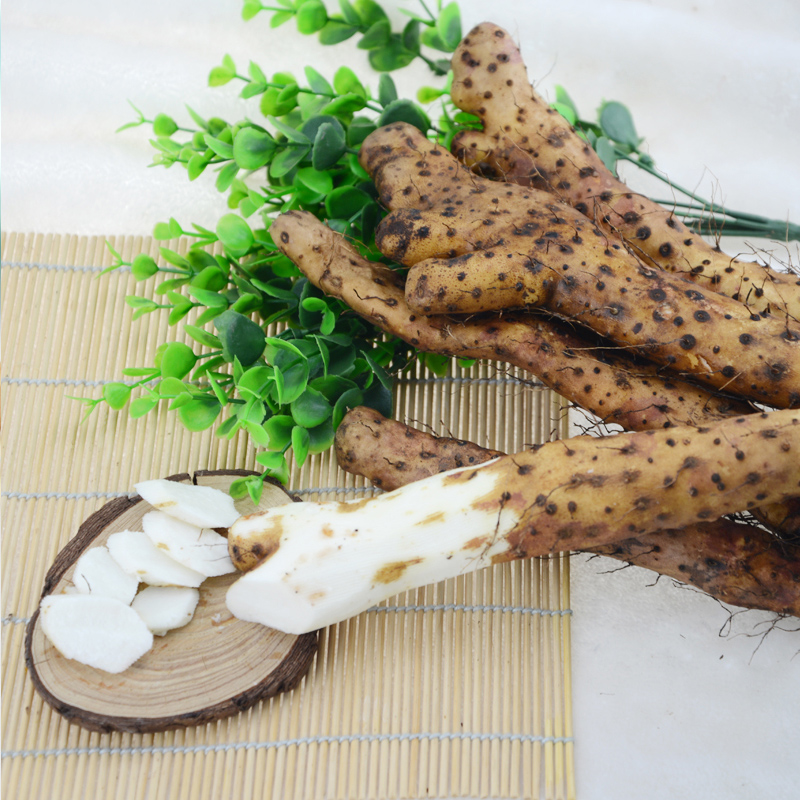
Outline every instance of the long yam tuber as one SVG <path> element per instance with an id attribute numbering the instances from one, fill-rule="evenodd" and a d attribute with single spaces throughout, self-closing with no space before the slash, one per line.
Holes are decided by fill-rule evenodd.
<path id="1" fill-rule="evenodd" d="M 484 131 L 463 131 L 453 141 L 453 153 L 473 168 L 508 182 L 549 190 L 607 230 L 619 234 L 643 261 L 687 278 L 705 288 L 741 301 L 752 311 L 800 321 L 800 275 L 777 272 L 765 266 L 729 257 L 681 224 L 674 213 L 628 187 L 608 170 L 594 150 L 575 131 L 570 124 L 533 91 L 518 48 L 507 31 L 487 22 L 474 27 L 463 40 L 452 58 L 453 75 L 452 96 L 456 106 L 481 118 Z"/>
<path id="2" fill-rule="evenodd" d="M 623 347 L 632 348 L 681 375 L 775 407 L 800 407 L 800 329 L 774 319 L 751 315 L 743 304 L 713 292 L 701 292 L 691 283 L 641 263 L 611 235 L 604 232 L 572 208 L 539 191 L 519 186 L 495 183 L 472 174 L 445 151 L 408 124 L 395 124 L 376 130 L 363 143 L 359 159 L 372 176 L 383 203 L 395 211 L 382 221 L 375 238 L 384 255 L 409 264 L 421 254 L 412 244 L 430 239 L 428 250 L 448 256 L 425 257 L 411 268 L 406 284 L 407 304 L 418 313 L 474 313 L 536 305 L 589 327 Z"/>
<path id="3" fill-rule="evenodd" d="M 800 411 L 790 410 L 731 418 L 708 427 L 622 434 L 607 438 L 584 436 L 545 444 L 538 450 L 501 457 L 483 465 L 442 473 L 375 498 L 345 503 L 298 503 L 241 518 L 228 530 L 231 559 L 242 569 L 251 569 L 227 593 L 228 608 L 238 617 L 289 632 L 305 632 L 345 619 L 396 593 L 499 562 L 559 551 L 610 544 L 621 537 L 639 536 L 709 520 L 762 503 L 777 502 L 797 494 L 800 483 L 797 465 L 800 448 Z"/>
<path id="4" fill-rule="evenodd" d="M 713 522 L 697 523 L 678 530 L 666 530 L 597 547 L 582 548 L 581 552 L 606 556 L 642 567 L 693 586 L 722 601 L 737 606 L 800 616 L 800 545 L 781 541 L 763 529 L 722 518 Z M 337 461 L 346 472 L 365 477 L 374 485 L 389 491 L 445 471 L 491 460 L 502 454 L 467 441 L 436 436 L 384 417 L 373 409 L 358 407 L 348 412 L 337 430 L 335 442 Z"/>

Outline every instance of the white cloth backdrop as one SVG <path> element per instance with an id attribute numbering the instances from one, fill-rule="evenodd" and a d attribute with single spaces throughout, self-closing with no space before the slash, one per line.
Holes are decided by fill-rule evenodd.
<path id="1" fill-rule="evenodd" d="M 310 64 L 326 75 L 345 62 L 358 71 L 367 60 L 351 43 L 330 50 L 295 32 L 292 24 L 272 31 L 266 14 L 246 24 L 240 18 L 241 0 L 139 0 L 135 3 L 103 3 L 96 0 L 7 0 L 2 31 L 2 224 L 4 230 L 91 234 L 148 234 L 155 222 L 172 217 L 213 227 L 224 206 L 209 175 L 189 184 L 182 169 L 147 169 L 151 154 L 144 128 L 115 134 L 115 128 L 134 117 L 127 98 L 151 117 L 163 110 L 188 123 L 184 103 L 201 113 L 234 119 L 258 112 L 237 97 L 235 88 L 209 89 L 207 72 L 229 52 L 243 71 L 251 58 L 268 72 Z M 800 704 L 800 634 L 774 631 L 763 641 L 751 636 L 765 629 L 766 616 L 752 612 L 736 617 L 731 635 L 719 635 L 730 615 L 716 602 L 635 568 L 606 574 L 617 562 L 576 559 L 573 573 L 575 726 L 578 792 L 581 800 L 695 797 L 712 798 L 795 797 L 800 780 L 797 721 Z M 677 182 L 733 207 L 800 223 L 800 5 L 794 0 L 753 3 L 748 0 L 562 0 L 556 3 L 502 2 L 486 7 L 475 0 L 461 0 L 465 29 L 487 18 L 509 29 L 522 46 L 531 79 L 550 98 L 557 83 L 565 86 L 585 116 L 605 98 L 627 103 L 659 166 Z M 410 95 L 420 83 L 432 83 L 424 69 L 410 68 L 394 75 L 401 93 Z M 723 242 L 738 253 L 764 247 L 785 261 L 788 250 L 771 242 Z M 413 1 L 386 0 L 396 19 Z M 795 265 L 800 259 L 796 243 L 790 251 Z M 633 173 L 634 186 L 649 186 Z"/>

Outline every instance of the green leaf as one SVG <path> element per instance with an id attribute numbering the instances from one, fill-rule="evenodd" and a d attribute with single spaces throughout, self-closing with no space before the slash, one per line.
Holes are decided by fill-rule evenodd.
<path id="1" fill-rule="evenodd" d="M 169 377 L 160 381 L 157 388 L 159 395 L 163 398 L 175 398 L 187 392 L 187 388 L 183 381 L 175 377 Z"/>
<path id="2" fill-rule="evenodd" d="M 570 106 L 556 102 L 551 105 L 570 125 L 574 126 L 577 121 L 577 117 L 574 111 Z"/>
<path id="3" fill-rule="evenodd" d="M 214 349 L 221 349 L 221 342 L 218 337 L 207 331 L 190 324 L 186 323 L 183 328 L 189 336 L 195 341 L 204 346 Z"/>
<path id="4" fill-rule="evenodd" d="M 314 454 L 325 452 L 333 446 L 335 435 L 334 427 L 330 419 L 320 425 L 308 430 L 309 439 L 308 452 Z"/>
<path id="5" fill-rule="evenodd" d="M 164 350 L 161 356 L 160 367 L 162 378 L 172 377 L 181 379 L 190 373 L 197 361 L 197 357 L 189 346 L 180 342 L 170 342 Z"/>
<path id="6" fill-rule="evenodd" d="M 352 69 L 346 66 L 341 66 L 334 75 L 334 81 L 333 85 L 336 92 L 341 95 L 348 94 L 357 94 L 366 99 L 367 95 L 366 89 L 360 80 Z"/>
<path id="7" fill-rule="evenodd" d="M 291 440 L 296 466 L 301 467 L 305 461 L 308 455 L 310 440 L 309 433 L 307 429 L 297 424 L 292 430 Z"/>
<path id="8" fill-rule="evenodd" d="M 381 114 L 378 121 L 378 125 L 382 126 L 396 122 L 405 122 L 412 125 L 420 130 L 425 135 L 430 128 L 430 120 L 421 107 L 412 101 L 405 99 L 399 99 L 389 104 Z"/>
<path id="9" fill-rule="evenodd" d="M 327 196 L 325 203 L 325 209 L 330 218 L 349 219 L 358 213 L 372 201 L 371 197 L 361 190 L 351 186 L 343 186 L 336 189 Z"/>
<path id="10" fill-rule="evenodd" d="M 635 129 L 632 117 L 626 106 L 616 101 L 612 101 L 603 104 L 600 110 L 599 121 L 605 135 L 612 140 L 636 148 L 640 141 Z"/>
<path id="11" fill-rule="evenodd" d="M 360 389 L 356 388 L 352 388 L 342 393 L 336 401 L 334 407 L 332 414 L 332 424 L 334 428 L 338 428 L 343 418 L 349 409 L 362 405 L 364 401 L 363 395 Z"/>
<path id="12" fill-rule="evenodd" d="M 462 38 L 460 12 L 457 2 L 451 2 L 442 10 L 437 21 L 436 28 L 438 34 L 446 48 L 447 52 L 451 52 L 455 50 Z"/>
<path id="13" fill-rule="evenodd" d="M 290 404 L 300 396 L 306 388 L 309 375 L 309 365 L 307 359 L 292 365 L 284 370 L 276 370 L 275 374 L 276 378 L 276 387 L 278 390 L 278 396 L 280 404 Z"/>
<path id="14" fill-rule="evenodd" d="M 187 172 L 190 181 L 194 181 L 202 174 L 209 163 L 209 157 L 205 154 L 201 153 L 197 153 L 189 159 L 187 166 Z"/>
<path id="15" fill-rule="evenodd" d="M 386 47 L 390 44 L 391 38 L 391 26 L 389 21 L 385 19 L 381 19 L 370 26 L 358 43 L 357 48 L 367 50 L 373 50 Z"/>
<path id="16" fill-rule="evenodd" d="M 242 11 L 242 17 L 244 21 L 249 21 L 261 11 L 263 7 L 260 0 L 244 0 Z"/>
<path id="17" fill-rule="evenodd" d="M 265 468 L 267 475 L 283 484 L 288 483 L 289 473 L 288 465 L 282 452 L 262 452 L 257 454 L 256 461 Z"/>
<path id="18" fill-rule="evenodd" d="M 227 83 L 235 77 L 235 65 L 228 54 L 223 59 L 222 65 L 214 68 L 210 71 L 208 82 L 211 87 L 221 86 Z"/>
<path id="19" fill-rule="evenodd" d="M 616 174 L 616 164 L 617 158 L 613 143 L 604 136 L 598 138 L 595 143 L 594 147 L 598 155 L 605 165 L 612 173 Z"/>
<path id="20" fill-rule="evenodd" d="M 309 86 L 316 94 L 330 95 L 334 93 L 333 88 L 329 82 L 316 70 L 310 66 L 306 66 L 304 70 Z"/>
<path id="21" fill-rule="evenodd" d="M 215 185 L 219 192 L 224 192 L 228 190 L 238 173 L 239 167 L 235 162 L 231 162 L 220 169 Z"/>
<path id="22" fill-rule="evenodd" d="M 255 240 L 254 234 L 246 221 L 236 214 L 226 214 L 218 222 L 216 232 L 225 249 L 235 257 L 244 256 L 254 244 Z"/>
<path id="23" fill-rule="evenodd" d="M 362 20 L 360 15 L 348 0 L 339 0 L 339 2 L 343 17 L 346 22 L 351 25 L 361 25 Z"/>
<path id="24" fill-rule="evenodd" d="M 155 135 L 161 137 L 169 137 L 178 130 L 178 126 L 174 119 L 163 113 L 159 113 L 155 118 L 153 122 L 153 130 Z"/>
<path id="25" fill-rule="evenodd" d="M 356 0 L 353 7 L 362 25 L 369 27 L 380 21 L 388 20 L 387 14 L 379 4 L 373 0 Z"/>
<path id="26" fill-rule="evenodd" d="M 421 104 L 428 104 L 433 102 L 448 93 L 446 91 L 432 87 L 421 87 L 417 93 L 417 101 Z"/>
<path id="27" fill-rule="evenodd" d="M 343 117 L 349 116 L 365 107 L 366 101 L 360 94 L 354 93 L 349 93 L 336 98 L 322 107 L 321 112 L 327 114 Z"/>
<path id="28" fill-rule="evenodd" d="M 234 155 L 233 146 L 230 144 L 210 134 L 204 134 L 204 140 L 207 146 L 217 155 L 225 159 L 231 159 Z"/>
<path id="29" fill-rule="evenodd" d="M 291 442 L 291 436 L 295 423 L 292 417 L 288 415 L 276 415 L 271 417 L 264 423 L 264 427 L 269 437 L 269 449 L 274 450 L 283 450 L 289 446 Z"/>
<path id="30" fill-rule="evenodd" d="M 301 168 L 296 174 L 295 180 L 315 192 L 325 195 L 331 192 L 333 188 L 333 180 L 329 172 L 319 170 L 314 167 Z"/>
<path id="31" fill-rule="evenodd" d="M 264 351 L 266 340 L 264 332 L 258 324 L 242 314 L 228 309 L 214 319 L 214 325 L 218 332 L 225 360 L 232 363 L 235 357 L 244 366 L 249 366 L 259 358 Z"/>
<path id="32" fill-rule="evenodd" d="M 370 387 L 363 392 L 363 405 L 376 410 L 386 417 L 391 417 L 393 408 L 392 393 L 379 381 L 373 383 Z"/>
<path id="33" fill-rule="evenodd" d="M 270 176 L 275 179 L 282 178 L 304 160 L 311 150 L 311 146 L 288 147 L 279 153 L 273 160 L 269 167 Z"/>
<path id="34" fill-rule="evenodd" d="M 181 406 L 178 410 L 178 417 L 186 428 L 193 432 L 199 432 L 212 426 L 223 408 L 215 397 L 204 396 L 195 398 Z"/>
<path id="35" fill-rule="evenodd" d="M 421 34 L 421 40 L 424 45 L 443 52 L 450 52 L 450 51 L 436 28 L 425 28 Z"/>
<path id="36" fill-rule="evenodd" d="M 310 428 L 323 423 L 331 416 L 332 408 L 325 395 L 307 386 L 303 393 L 291 403 L 290 407 L 292 417 L 298 425 Z"/>
<path id="37" fill-rule="evenodd" d="M 386 107 L 398 99 L 397 89 L 393 80 L 388 74 L 384 73 L 380 75 L 378 87 L 378 99 L 381 106 Z"/>
<path id="38" fill-rule="evenodd" d="M 145 254 L 140 254 L 134 258 L 131 267 L 131 271 L 133 276 L 136 281 L 140 281 L 148 279 L 158 272 L 158 267 L 153 258 Z"/>
<path id="39" fill-rule="evenodd" d="M 227 308 L 229 303 L 227 298 L 219 293 L 203 289 L 191 285 L 187 287 L 188 293 L 203 305 L 212 308 L 223 310 Z"/>
<path id="40" fill-rule="evenodd" d="M 139 418 L 147 414 L 157 406 L 159 399 L 157 396 L 152 396 L 148 396 L 140 397 L 133 400 L 130 405 L 129 412 L 129 416 L 133 419 Z"/>
<path id="41" fill-rule="evenodd" d="M 271 367 L 257 365 L 246 370 L 236 384 L 238 391 L 248 393 L 253 397 L 260 398 L 264 395 L 269 385 L 274 379 L 274 369 Z"/>
<path id="42" fill-rule="evenodd" d="M 328 20 L 327 12 L 325 7 L 321 0 L 306 0 L 296 12 L 297 22 L 297 28 L 300 33 L 308 35 L 315 33 L 323 28 Z"/>
<path id="43" fill-rule="evenodd" d="M 380 366 L 370 353 L 362 350 L 362 354 L 372 370 L 378 378 L 380 382 L 385 388 L 391 392 L 393 385 L 392 379 L 381 365 Z"/>
<path id="44" fill-rule="evenodd" d="M 567 107 L 571 109 L 576 119 L 579 117 L 578 110 L 574 102 L 564 87 L 560 85 L 556 85 L 555 88 L 556 100 L 556 104 Z"/>
<path id="45" fill-rule="evenodd" d="M 232 156 L 239 167 L 246 170 L 256 170 L 266 165 L 271 159 L 276 150 L 276 143 L 272 136 L 265 132 L 252 127 L 245 127 L 240 130 L 235 137 L 232 149 Z"/>
<path id="46" fill-rule="evenodd" d="M 347 134 L 347 144 L 351 147 L 355 148 L 360 146 L 370 133 L 377 129 L 375 122 L 365 117 L 355 117 L 348 127 Z"/>
<path id="47" fill-rule="evenodd" d="M 346 144 L 344 132 L 341 125 L 337 126 L 330 123 L 323 123 L 317 131 L 312 150 L 312 164 L 315 171 L 322 172 L 331 168 L 337 163 L 346 150 Z"/>
<path id="48" fill-rule="evenodd" d="M 322 45 L 334 45 L 345 41 L 353 36 L 359 30 L 355 27 L 336 20 L 330 20 L 319 33 L 319 40 Z"/>
<path id="49" fill-rule="evenodd" d="M 279 117 L 287 114 L 295 108 L 296 104 L 295 99 L 285 100 L 280 100 L 281 90 L 274 86 L 269 88 L 263 93 L 260 103 L 260 110 L 265 117 L 275 116 Z"/>
<path id="50" fill-rule="evenodd" d="M 292 19 L 294 16 L 294 11 L 277 11 L 270 19 L 270 28 L 276 28 Z"/>
<path id="51" fill-rule="evenodd" d="M 421 25 L 418 20 L 412 19 L 405 26 L 401 35 L 402 44 L 405 49 L 418 55 L 420 49 L 421 39 L 420 35 L 421 31 Z"/>
<path id="52" fill-rule="evenodd" d="M 129 401 L 132 389 L 130 386 L 120 382 L 115 382 L 104 385 L 102 393 L 103 400 L 114 410 L 119 410 L 125 406 Z"/>
<path id="53" fill-rule="evenodd" d="M 327 335 L 333 332 L 335 325 L 336 316 L 323 299 L 315 297 L 308 297 L 302 301 L 302 307 L 306 310 L 314 312 L 321 312 L 324 317 L 320 326 L 320 331 L 323 335 Z"/>

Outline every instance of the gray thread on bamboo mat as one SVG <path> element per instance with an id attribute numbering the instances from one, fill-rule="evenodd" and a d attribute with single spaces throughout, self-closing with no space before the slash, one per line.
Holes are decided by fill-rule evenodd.
<path id="1" fill-rule="evenodd" d="M 95 387 L 102 386 L 113 381 L 79 379 L 68 379 L 64 378 L 60 379 L 39 378 L 11 377 L 5 377 L 0 380 L 3 384 L 20 385 L 41 385 L 52 386 L 56 385 L 77 386 L 86 386 Z"/>
<path id="2" fill-rule="evenodd" d="M 33 270 L 34 269 L 49 271 L 87 272 L 89 273 L 102 272 L 110 267 L 48 264 L 37 262 L 23 262 L 1 261 L 0 267 L 5 268 L 12 268 Z M 121 266 L 113 271 L 122 272 L 129 272 L 131 267 Z"/>
<path id="3" fill-rule="evenodd" d="M 405 385 L 408 384 L 428 384 L 451 383 L 475 385 L 523 385 L 538 388 L 546 388 L 544 384 L 537 380 L 510 377 L 506 378 L 475 378 L 456 376 L 446 376 L 442 377 L 422 378 L 408 378 L 400 377 L 395 379 L 396 383 Z"/>
<path id="4" fill-rule="evenodd" d="M 374 606 L 367 609 L 362 613 L 389 612 L 449 611 L 482 612 L 493 612 L 498 611 L 508 613 L 516 613 L 535 616 L 565 616 L 574 614 L 572 609 L 559 609 L 555 610 L 520 606 L 452 604 L 433 604 L 429 605 L 385 606 Z M 2 625 L 19 624 L 27 624 L 31 618 L 8 616 L 2 619 Z"/>
<path id="5" fill-rule="evenodd" d="M 385 606 L 377 606 L 369 608 L 366 612 L 406 612 L 429 611 L 449 611 L 492 612 L 496 611 L 544 616 L 561 616 L 573 614 L 572 609 L 564 609 L 554 610 L 516 606 L 508 606 L 493 604 L 482 605 L 452 604 L 431 604 L 429 605 Z"/>
<path id="6" fill-rule="evenodd" d="M 2 491 L 2 497 L 9 499 L 33 500 L 40 499 L 66 499 L 70 500 L 106 498 L 112 499 L 122 497 L 133 498 L 137 496 L 135 492 L 103 492 L 99 491 L 83 492 L 60 492 L 56 491 L 39 492 Z M 377 493 L 382 491 L 375 487 L 314 487 L 301 489 L 289 490 L 291 494 L 305 495 L 317 493 L 321 494 L 326 493 L 342 494 L 351 492 L 356 494 L 373 492 Z"/>
<path id="7" fill-rule="evenodd" d="M 21 758 L 35 756 L 45 757 L 83 755 L 143 755 L 212 753 L 242 750 L 256 750 L 313 744 L 331 744 L 344 743 L 428 740 L 451 741 L 500 741 L 549 744 L 566 744 L 575 742 L 574 737 L 547 736 L 534 734 L 504 733 L 437 732 L 412 733 L 358 734 L 331 736 L 313 736 L 274 741 L 221 743 L 216 745 L 129 747 L 97 747 L 2 751 L 2 758 Z"/>

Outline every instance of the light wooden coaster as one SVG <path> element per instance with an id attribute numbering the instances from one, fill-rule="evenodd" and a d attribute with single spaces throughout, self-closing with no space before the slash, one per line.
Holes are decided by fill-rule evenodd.
<path id="1" fill-rule="evenodd" d="M 155 639 L 154 647 L 131 667 L 120 674 L 111 674 L 63 657 L 43 635 L 37 610 L 28 624 L 25 648 L 27 669 L 37 690 L 60 714 L 86 728 L 97 731 L 155 732 L 207 723 L 245 710 L 260 700 L 293 688 L 308 670 L 317 647 L 317 634 L 291 635 L 232 617 L 225 604 L 226 589 L 238 578 L 237 573 L 205 580 L 200 589 L 200 599 L 193 620 L 186 626 Z M 120 498 L 108 503 L 84 522 L 77 534 L 59 554 L 46 577 L 43 595 L 60 593 L 71 584 L 76 559 L 89 547 L 103 544 L 112 533 L 124 530 L 141 530 L 141 519 L 152 507 L 140 498 Z M 234 470 L 175 475 L 170 478 L 226 490 L 234 479 L 250 472 Z M 266 484 L 258 507 L 263 509 L 291 502 L 292 498 L 276 485 Z M 257 510 L 248 499 L 237 501 L 237 509 L 243 514 Z"/>

